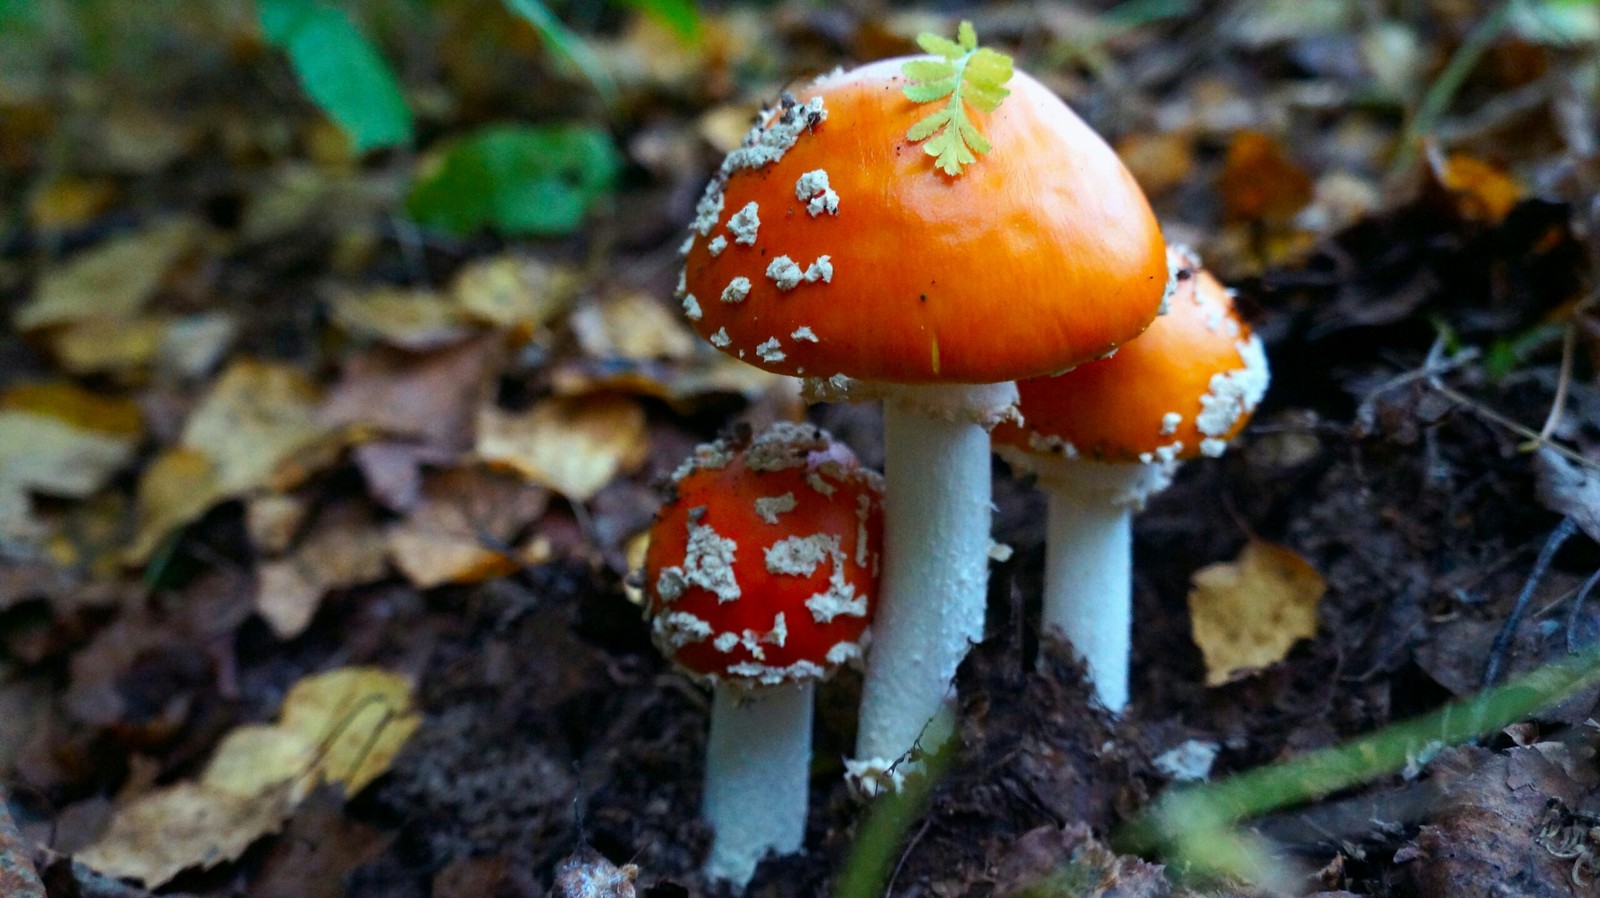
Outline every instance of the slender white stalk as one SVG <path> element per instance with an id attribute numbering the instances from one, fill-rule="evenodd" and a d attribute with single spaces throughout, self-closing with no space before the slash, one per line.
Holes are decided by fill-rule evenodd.
<path id="1" fill-rule="evenodd" d="M 1041 629 L 1063 635 L 1085 662 L 1087 676 L 1101 705 L 1115 713 L 1121 714 L 1128 704 L 1132 606 L 1131 519 L 1148 497 L 1169 485 L 1176 462 L 1112 463 L 1026 455 L 1014 449 L 1002 454 L 1015 466 L 1033 469 L 1048 500 L 1044 596 Z"/>
<path id="2" fill-rule="evenodd" d="M 1131 509 L 1124 504 L 1085 499 L 1045 483 L 1048 507 L 1042 630 L 1065 637 L 1083 659 L 1088 678 L 1102 706 L 1120 714 L 1128 703 L 1131 632 Z"/>
<path id="3" fill-rule="evenodd" d="M 892 396 L 884 405 L 886 457 L 883 573 L 863 689 L 856 757 L 848 766 L 854 783 L 867 795 L 895 786 L 906 767 L 895 765 L 909 752 L 947 700 L 957 666 L 982 634 L 990 541 L 991 489 L 988 431 L 974 419 L 992 423 L 994 397 L 1016 395 L 990 386 L 945 388 L 960 398 L 962 390 L 977 394 L 983 414 L 952 401 L 948 392 L 921 401 L 947 410 L 947 417 L 933 417 Z"/>
<path id="4" fill-rule="evenodd" d="M 715 833 L 704 871 L 710 879 L 728 881 L 742 889 L 766 853 L 787 854 L 801 850 L 806 822 L 811 754 L 813 683 L 805 682 L 744 691 L 719 685 L 715 688 L 706 760 L 702 815 Z"/>

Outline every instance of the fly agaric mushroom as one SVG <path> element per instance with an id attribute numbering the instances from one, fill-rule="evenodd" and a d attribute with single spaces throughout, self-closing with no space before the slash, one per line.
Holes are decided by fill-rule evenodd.
<path id="1" fill-rule="evenodd" d="M 954 674 L 970 643 L 981 639 L 990 543 L 991 484 L 987 430 L 1014 414 L 1016 378 L 1053 374 L 1099 356 L 1138 335 L 1155 316 L 1171 284 L 1160 230 L 1142 192 L 1109 147 L 1052 93 L 995 52 L 977 47 L 970 25 L 963 22 L 959 44 L 925 34 L 919 41 L 933 56 L 888 60 L 825 76 L 763 112 L 742 145 L 729 154 L 698 204 L 679 292 L 687 319 L 713 346 L 769 371 L 805 378 L 811 400 L 884 400 L 887 486 L 883 591 L 864 688 L 853 781 L 869 793 L 897 784 L 905 758 L 948 698 Z"/>
<path id="2" fill-rule="evenodd" d="M 1179 461 L 1202 455 L 1217 457 L 1248 420 L 1267 388 L 1270 373 L 1260 340 L 1236 317 L 1229 292 L 1200 266 L 1199 258 L 1185 248 L 1169 249 L 1180 281 L 1168 311 L 1137 339 L 1124 345 L 1113 357 L 1087 363 L 1059 376 L 1018 382 L 1024 426 L 1005 424 L 992 433 L 998 452 L 1014 466 L 1035 472 L 1048 500 L 1045 591 L 1042 630 L 1064 636 L 1082 657 L 1100 704 L 1119 714 L 1127 706 L 1131 615 L 1131 518 L 1148 496 L 1168 486 Z"/>
<path id="3" fill-rule="evenodd" d="M 862 653 L 879 572 L 882 522 L 880 476 L 861 467 L 850 450 L 813 426 L 779 423 L 743 446 L 724 441 L 700 446 L 673 476 L 674 494 L 654 519 L 644 572 L 653 637 L 663 654 L 714 689 L 701 814 L 715 832 L 706 875 L 743 886 L 764 854 L 798 852 L 804 834 L 811 750 L 813 685 Z"/>

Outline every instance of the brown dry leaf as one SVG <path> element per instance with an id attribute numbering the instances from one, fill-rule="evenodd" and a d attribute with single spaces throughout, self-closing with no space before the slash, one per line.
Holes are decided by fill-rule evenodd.
<path id="1" fill-rule="evenodd" d="M 498 337 L 487 336 L 421 355 L 381 346 L 349 358 L 337 384 L 331 390 L 318 418 L 327 425 L 374 431 L 390 436 L 417 438 L 431 446 L 462 450 L 471 447 L 475 411 L 489 385 L 490 376 L 500 356 Z"/>
<path id="2" fill-rule="evenodd" d="M 506 412 L 491 406 L 480 411 L 476 454 L 489 463 L 514 470 L 530 481 L 550 488 L 575 501 L 588 501 L 621 472 L 635 470 L 649 454 L 643 407 L 629 398 L 611 395 L 546 399 L 524 413 Z"/>
<path id="3" fill-rule="evenodd" d="M 1179 186 L 1190 175 L 1195 163 L 1193 134 L 1182 131 L 1160 133 L 1130 133 L 1116 143 L 1116 153 L 1148 195 L 1153 197 Z"/>
<path id="4" fill-rule="evenodd" d="M 345 813 L 342 802 L 328 789 L 311 794 L 298 809 L 282 838 L 278 839 L 262 862 L 259 875 L 253 878 L 248 887 L 248 898 L 344 898 L 348 894 L 346 881 L 353 871 L 376 858 L 396 837 L 396 831 L 381 829 L 352 819 Z M 479 898 L 487 898 L 493 893 L 481 892 Z"/>
<path id="5" fill-rule="evenodd" d="M 63 370 L 72 374 L 85 375 L 143 367 L 153 362 L 162 346 L 167 326 L 163 319 L 156 317 L 141 317 L 128 320 L 112 318 L 95 318 L 70 323 L 51 338 L 50 343 L 55 359 Z"/>
<path id="6" fill-rule="evenodd" d="M 759 103 L 741 102 L 716 107 L 701 115 L 698 121 L 698 130 L 703 139 L 719 153 L 726 153 L 738 148 L 750 129 L 752 122 L 760 110 Z"/>
<path id="7" fill-rule="evenodd" d="M 489 325 L 513 330 L 527 336 L 539 331 L 568 308 L 577 294 L 582 279 L 571 267 L 553 265 L 534 259 L 505 255 L 477 261 L 464 267 L 452 283 L 451 292 L 455 302 L 466 316 Z"/>
<path id="8" fill-rule="evenodd" d="M 276 555 L 285 551 L 291 546 L 311 507 L 306 500 L 290 495 L 271 494 L 257 497 L 246 503 L 246 529 L 252 544 L 258 552 L 268 555 Z"/>
<path id="9" fill-rule="evenodd" d="M 24 331 L 88 320 L 127 320 L 141 312 L 170 267 L 197 244 L 201 228 L 189 219 L 177 219 L 146 228 L 135 234 L 115 238 L 95 248 L 81 252 L 42 277 L 33 300 L 17 311 L 14 321 L 18 329 Z"/>
<path id="10" fill-rule="evenodd" d="M 77 854 L 76 859 L 105 876 L 137 880 L 152 889 L 161 886 L 188 868 L 208 868 L 239 858 L 256 840 L 281 828 L 292 812 L 287 784 L 267 793 L 244 796 L 192 783 L 182 783 L 145 794 L 117 810 L 108 831 L 95 843 Z"/>
<path id="11" fill-rule="evenodd" d="M 188 120 L 169 117 L 146 104 L 125 102 L 106 110 L 99 120 L 98 149 L 102 163 L 116 170 L 131 174 L 150 174 L 176 161 L 199 137 L 199 127 Z"/>
<path id="12" fill-rule="evenodd" d="M 331 591 L 377 581 L 386 574 L 386 543 L 379 529 L 365 518 L 325 514 L 312 533 L 290 556 L 261 563 L 257 570 L 256 609 L 280 639 L 290 639 L 300 634 L 310 622 L 324 595 Z"/>
<path id="13" fill-rule="evenodd" d="M 342 293 L 331 302 L 331 318 L 352 335 L 411 350 L 430 350 L 457 343 L 470 333 L 471 327 L 460 310 L 442 295 L 429 290 L 408 290 L 386 285 L 361 293 Z"/>
<path id="14" fill-rule="evenodd" d="M 663 359 L 685 359 L 695 355 L 702 343 L 682 322 L 681 317 L 647 294 L 635 291 L 612 297 L 603 302 L 588 304 L 574 312 L 570 319 L 571 327 L 583 351 L 594 358 L 620 358 L 636 360 Z"/>
<path id="15" fill-rule="evenodd" d="M 1314 636 L 1317 628 L 1317 607 L 1327 588 L 1324 579 L 1308 562 L 1286 547 L 1253 539 L 1235 561 L 1215 563 L 1196 572 L 1188 599 L 1195 642 L 1202 650 L 1207 670 L 1207 686 L 1220 685 L 1282 660 L 1296 641 Z"/>
<path id="16" fill-rule="evenodd" d="M 545 491 L 514 478 L 471 467 L 437 473 L 427 478 L 422 500 L 403 521 L 388 530 L 390 558 L 412 583 L 424 589 L 447 583 L 477 582 L 511 572 L 524 563 L 509 544 L 519 531 L 543 513 L 549 498 Z"/>
<path id="17" fill-rule="evenodd" d="M 141 479 L 139 501 L 139 528 L 126 556 L 131 563 L 141 563 L 170 531 L 197 518 L 215 503 L 260 489 L 278 487 L 305 474 L 307 468 L 330 460 L 323 456 L 336 444 L 334 428 L 316 420 L 317 391 L 304 375 L 289 366 L 246 359 L 237 361 L 224 372 L 187 421 L 178 444 L 157 457 Z"/>
<path id="18" fill-rule="evenodd" d="M 1432 163 L 1433 172 L 1441 185 L 1450 192 L 1459 215 L 1466 220 L 1492 224 L 1502 221 L 1523 196 L 1523 188 L 1511 175 L 1503 170 L 1464 153 L 1454 153 L 1442 161 L 1435 159 Z"/>
<path id="19" fill-rule="evenodd" d="M 1218 185 L 1224 204 L 1226 217 L 1229 221 L 1286 220 L 1311 200 L 1313 187 L 1311 177 L 1290 159 L 1278 140 L 1262 132 L 1243 130 L 1235 134 L 1228 148 Z"/>

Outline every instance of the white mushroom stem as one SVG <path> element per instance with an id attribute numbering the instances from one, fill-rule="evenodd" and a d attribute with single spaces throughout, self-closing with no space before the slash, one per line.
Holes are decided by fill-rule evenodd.
<path id="1" fill-rule="evenodd" d="M 1121 714 L 1128 704 L 1132 606 L 1131 519 L 1147 497 L 1169 484 L 1174 464 L 1107 463 L 1039 458 L 1028 463 L 1039 474 L 1039 483 L 1048 500 L 1044 596 L 1041 630 L 1065 637 L 1084 661 L 1087 676 L 1099 702 L 1112 712 Z"/>
<path id="2" fill-rule="evenodd" d="M 1015 406 L 1015 386 L 1008 384 L 894 388 L 885 398 L 884 423 L 886 453 L 884 546 L 882 580 L 863 689 L 855 760 L 847 765 L 854 783 L 867 795 L 897 786 L 903 774 L 913 769 L 904 760 L 922 736 L 925 751 L 939 747 L 928 726 L 948 700 L 957 666 L 983 631 L 992 508 L 988 429 Z"/>
<path id="3" fill-rule="evenodd" d="M 715 833 L 704 871 L 708 879 L 728 881 L 740 890 L 748 883 L 758 862 L 768 853 L 789 854 L 801 850 L 806 822 L 812 742 L 813 685 L 810 681 L 745 690 L 718 684 L 714 689 L 701 815 Z"/>

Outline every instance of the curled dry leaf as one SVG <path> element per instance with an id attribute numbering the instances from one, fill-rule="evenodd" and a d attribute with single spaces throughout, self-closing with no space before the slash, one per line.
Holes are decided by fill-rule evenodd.
<path id="1" fill-rule="evenodd" d="M 1246 130 L 1235 134 L 1228 148 L 1218 185 L 1224 204 L 1227 218 L 1232 221 L 1285 221 L 1312 199 L 1312 181 L 1305 171 L 1292 161 L 1276 139 L 1262 132 Z"/>
<path id="2" fill-rule="evenodd" d="M 582 281 L 571 267 L 551 265 L 534 259 L 505 255 L 482 260 L 468 265 L 456 276 L 451 288 L 452 297 L 464 315 L 474 320 L 526 336 L 541 330 L 569 307 Z"/>
<path id="3" fill-rule="evenodd" d="M 470 448 L 474 412 L 488 384 L 491 372 L 500 356 L 498 338 L 488 336 L 419 355 L 382 346 L 350 357 L 317 417 L 324 425 L 419 440 L 430 446 L 459 450 Z"/>
<path id="4" fill-rule="evenodd" d="M 1327 588 L 1324 579 L 1308 562 L 1286 547 L 1252 539 L 1235 561 L 1212 564 L 1195 573 L 1188 599 L 1195 642 L 1202 650 L 1207 670 L 1207 686 L 1220 685 L 1282 660 L 1295 642 L 1316 634 L 1318 605 Z"/>
<path id="5" fill-rule="evenodd" d="M 547 487 L 575 501 L 588 501 L 621 472 L 635 470 L 649 454 L 644 409 L 632 399 L 611 395 L 546 399 L 524 413 L 506 412 L 490 406 L 480 411 L 476 454 L 486 462 L 515 471 L 529 481 Z"/>
<path id="6" fill-rule="evenodd" d="M 585 353 L 595 358 L 620 358 L 636 360 L 661 359 L 685 359 L 694 355 L 702 343 L 682 322 L 681 316 L 670 311 L 660 302 L 641 292 L 629 292 L 599 302 L 586 305 L 574 312 L 570 320 L 571 327 Z"/>
<path id="7" fill-rule="evenodd" d="M 429 588 L 447 583 L 477 582 L 514 571 L 524 563 L 510 544 L 520 530 L 544 512 L 548 499 L 546 491 L 513 478 L 469 466 L 428 476 L 421 501 L 405 519 L 387 531 L 389 554 L 402 573 L 417 587 Z"/>

